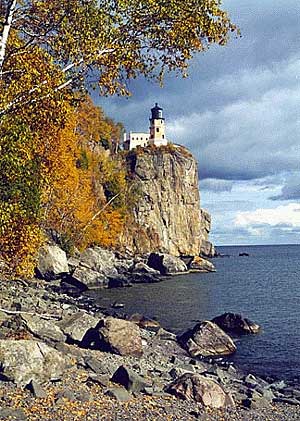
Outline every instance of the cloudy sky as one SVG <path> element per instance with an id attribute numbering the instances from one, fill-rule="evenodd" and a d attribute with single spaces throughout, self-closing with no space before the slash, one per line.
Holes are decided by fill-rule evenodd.
<path id="1" fill-rule="evenodd" d="M 225 47 L 216 47 L 194 59 L 187 80 L 168 76 L 163 90 L 152 83 L 139 80 L 130 85 L 133 95 L 130 99 L 115 98 L 101 99 L 97 101 L 114 120 L 123 122 L 128 130 L 145 131 L 148 127 L 149 110 L 156 101 L 163 107 L 166 120 L 168 138 L 189 148 L 198 159 L 201 197 L 201 206 L 211 211 L 213 223 L 211 238 L 217 245 L 236 244 L 269 244 L 300 243 L 300 46 L 300 1 L 294 0 L 223 0 L 224 8 L 229 11 L 232 20 L 240 26 L 242 38 L 233 40 Z"/>

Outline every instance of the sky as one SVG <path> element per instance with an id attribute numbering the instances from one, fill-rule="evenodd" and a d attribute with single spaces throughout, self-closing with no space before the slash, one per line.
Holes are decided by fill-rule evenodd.
<path id="1" fill-rule="evenodd" d="M 116 120 L 123 122 L 127 130 L 147 131 L 150 109 L 156 101 L 165 111 L 167 138 L 189 148 L 198 161 L 201 205 L 212 214 L 211 240 L 217 245 L 280 244 L 300 244 L 300 35 L 300 0 L 223 0 L 223 7 L 229 12 L 231 19 L 241 28 L 242 38 L 232 39 L 226 47 L 213 47 L 206 53 L 200 54 L 193 59 L 187 80 L 168 75 L 163 88 L 144 80 L 133 81 L 129 86 L 132 92 L 132 98 L 99 98 L 95 101 L 104 108 L 105 112 Z"/>

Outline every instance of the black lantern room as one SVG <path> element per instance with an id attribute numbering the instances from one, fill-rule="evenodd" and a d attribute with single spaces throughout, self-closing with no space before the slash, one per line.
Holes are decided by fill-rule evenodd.
<path id="1" fill-rule="evenodd" d="M 156 106 L 151 109 L 151 120 L 158 119 L 163 119 L 161 120 L 165 119 L 163 117 L 163 112 L 162 114 L 163 109 L 157 105 L 159 104 L 157 103 L 154 105 Z"/>

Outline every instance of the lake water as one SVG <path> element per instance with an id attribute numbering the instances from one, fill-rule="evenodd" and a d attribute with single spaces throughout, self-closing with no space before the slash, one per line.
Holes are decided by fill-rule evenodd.
<path id="1" fill-rule="evenodd" d="M 242 246 L 218 247 L 219 252 L 230 255 L 229 258 L 218 258 L 213 260 L 217 273 L 183 275 L 170 278 L 158 284 L 136 285 L 130 288 L 92 292 L 98 304 L 109 307 L 114 301 L 125 303 L 124 312 L 129 313 L 138 312 L 158 319 L 164 327 L 177 333 L 182 332 L 191 327 L 199 320 L 210 319 L 227 311 L 241 313 L 261 325 L 263 330 L 260 334 L 243 336 L 237 339 L 237 353 L 229 359 L 246 370 L 262 375 L 267 375 L 289 380 L 300 379 L 300 245 L 285 245 L 281 246 Z M 249 253 L 249 257 L 238 257 L 241 252 Z"/>

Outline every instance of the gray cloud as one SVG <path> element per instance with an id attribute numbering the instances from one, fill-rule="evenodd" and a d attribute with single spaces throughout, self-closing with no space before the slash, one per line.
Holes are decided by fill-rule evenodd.
<path id="1" fill-rule="evenodd" d="M 300 12 L 300 3 L 296 0 L 273 0 L 242 2 L 227 0 L 224 5 L 229 11 L 234 21 L 240 24 L 243 35 L 241 39 L 233 40 L 225 48 L 213 47 L 209 52 L 194 59 L 190 71 L 190 77 L 184 80 L 168 76 L 164 89 L 140 79 L 129 84 L 133 92 L 132 99 L 117 98 L 103 99 L 101 103 L 116 120 L 124 122 L 128 130 L 147 130 L 150 108 L 156 100 L 163 106 L 170 140 L 183 144 L 189 147 L 199 161 L 200 178 L 216 178 L 230 180 L 247 180 L 269 176 L 298 168 L 300 156 L 299 142 L 300 124 L 298 113 L 300 102 L 299 76 L 300 72 L 300 57 L 298 43 L 300 36 L 300 27 L 298 19 Z"/>
<path id="2" fill-rule="evenodd" d="M 299 136 L 300 122 L 298 116 L 298 110 L 300 106 L 300 87 L 295 85 L 293 89 L 273 89 L 256 98 L 249 100 L 238 100 L 215 111 L 195 112 L 187 116 L 183 116 L 175 121 L 169 129 L 172 138 L 179 143 L 184 142 L 196 155 L 200 162 L 199 171 L 202 178 L 238 179 L 245 180 L 263 177 L 285 171 L 298 169 L 300 159 Z"/>
<path id="3" fill-rule="evenodd" d="M 233 186 L 233 182 L 232 181 L 216 179 L 206 179 L 201 182 L 201 186 L 200 186 L 202 191 L 204 190 L 216 192 L 229 192 L 231 191 Z"/>

